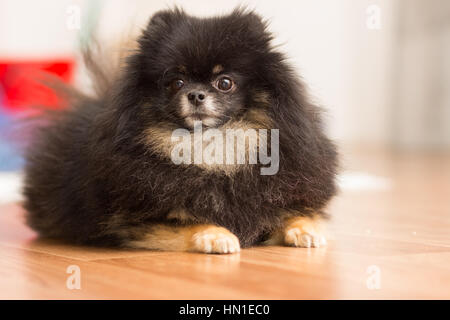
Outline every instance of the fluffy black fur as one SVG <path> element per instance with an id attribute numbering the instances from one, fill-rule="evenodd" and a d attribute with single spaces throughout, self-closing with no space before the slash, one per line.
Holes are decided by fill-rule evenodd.
<path id="1" fill-rule="evenodd" d="M 121 75 L 95 98 L 82 98 L 69 109 L 58 113 L 51 123 L 37 133 L 36 140 L 27 152 L 25 198 L 29 225 L 44 236 L 61 238 L 77 243 L 101 245 L 123 245 L 130 235 L 120 231 L 131 227 L 171 222 L 165 216 L 173 209 L 182 207 L 200 222 L 210 223 L 225 227 L 238 236 L 242 247 L 256 244 L 280 226 L 282 210 L 289 210 L 298 215 L 318 214 L 335 193 L 335 176 L 337 168 L 337 155 L 335 147 L 323 133 L 319 109 L 308 100 L 304 86 L 285 61 L 284 56 L 270 45 L 272 37 L 261 18 L 255 13 L 239 9 L 225 16 L 202 19 L 190 16 L 178 9 L 156 12 L 138 40 L 139 49 L 129 57 Z M 236 75 L 238 88 L 231 98 L 217 97 L 223 105 L 229 98 L 237 108 L 227 110 L 226 118 L 239 118 L 250 108 L 265 108 L 275 128 L 280 129 L 280 171 L 274 176 L 259 175 L 258 165 L 248 170 L 239 170 L 230 175 L 219 171 L 209 171 L 194 165 L 176 165 L 142 141 L 145 130 L 162 122 L 183 125 L 183 121 L 170 109 L 175 97 L 165 88 L 171 71 L 181 65 L 186 66 L 189 79 L 206 87 L 212 70 L 219 63 L 227 71 Z M 263 102 L 255 97 L 254 92 L 265 93 L 269 99 Z"/>

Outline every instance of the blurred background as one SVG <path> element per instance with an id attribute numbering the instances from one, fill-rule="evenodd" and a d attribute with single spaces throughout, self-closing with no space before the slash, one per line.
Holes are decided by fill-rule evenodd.
<path id="1" fill-rule="evenodd" d="M 183 1 L 159 0 L 0 0 L 0 288 L 0 298 L 126 298 L 240 298 L 289 299 L 304 298 L 449 299 L 450 268 L 450 0 L 227 0 L 195 0 Z M 133 46 L 128 39 L 139 34 L 151 15 L 159 10 L 179 5 L 192 15 L 204 16 L 226 14 L 241 3 L 255 10 L 268 20 L 277 44 L 304 79 L 314 100 L 326 110 L 325 119 L 329 135 L 339 144 L 342 170 L 338 178 L 341 193 L 329 203 L 331 237 L 329 247 L 311 250 L 292 250 L 280 247 L 243 250 L 240 256 L 192 256 L 110 251 L 103 249 L 72 246 L 39 238 L 23 224 L 24 211 L 20 208 L 23 164 L 22 151 L 30 136 L 20 120 L 34 111 L 31 105 L 40 104 L 52 108 L 63 107 L 63 102 L 39 82 L 44 74 L 50 74 L 87 92 L 92 89 L 78 52 L 96 35 L 103 51 L 115 56 Z M 68 263 L 83 266 L 83 290 L 66 290 L 66 271 Z M 381 286 L 375 289 L 368 284 L 373 268 L 380 271 Z"/>
<path id="2" fill-rule="evenodd" d="M 189 1 L 147 0 L 42 0 L 38 1 L 18 0 L 0 0 L 0 201 L 10 200 L 17 196 L 17 189 L 20 184 L 20 170 L 24 163 L 20 155 L 21 137 L 14 129 L 17 119 L 28 113 L 30 104 L 38 102 L 51 106 L 58 105 L 58 98 L 35 81 L 43 69 L 84 90 L 91 90 L 77 52 L 96 32 L 105 48 L 117 48 L 129 35 L 136 35 L 155 11 L 176 5 L 182 6 L 190 14 L 202 16 L 226 13 L 241 3 L 254 9 L 270 21 L 270 28 L 276 36 L 275 43 L 280 45 L 307 84 L 314 99 L 327 110 L 326 119 L 328 133 L 344 148 L 348 146 L 380 148 L 389 152 L 419 152 L 448 153 L 450 149 L 450 0 L 350 0 L 240 1 L 193 0 Z"/>

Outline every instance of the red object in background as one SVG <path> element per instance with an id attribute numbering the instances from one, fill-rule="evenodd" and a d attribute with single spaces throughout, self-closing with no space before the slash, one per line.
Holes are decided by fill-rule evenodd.
<path id="1" fill-rule="evenodd" d="M 72 59 L 61 59 L 59 60 L 23 61 L 0 61 L 0 105 L 10 111 L 25 111 L 27 107 L 39 105 L 54 108 L 62 107 L 65 103 L 54 92 L 54 91 L 40 82 L 45 78 L 45 74 L 55 76 L 67 83 L 71 83 L 73 80 L 75 61 Z"/>

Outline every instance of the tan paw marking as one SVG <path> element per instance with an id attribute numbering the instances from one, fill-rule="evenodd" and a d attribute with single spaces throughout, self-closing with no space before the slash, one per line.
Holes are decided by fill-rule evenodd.
<path id="1" fill-rule="evenodd" d="M 316 219 L 304 217 L 296 217 L 290 219 L 286 225 L 284 232 L 284 240 L 286 245 L 298 247 L 318 247 L 326 245 L 326 239 L 324 229 L 322 223 L 320 219 Z"/>
<path id="2" fill-rule="evenodd" d="M 192 237 L 192 251 L 207 253 L 235 253 L 240 251 L 240 246 L 238 238 L 233 234 L 225 228 L 217 227 L 210 227 L 205 230 L 194 233 Z"/>

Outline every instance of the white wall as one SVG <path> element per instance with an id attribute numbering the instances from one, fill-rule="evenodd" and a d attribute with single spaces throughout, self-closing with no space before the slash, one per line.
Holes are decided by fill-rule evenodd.
<path id="1" fill-rule="evenodd" d="M 409 0 L 407 4 L 403 0 L 395 45 L 396 52 L 394 73 L 397 79 L 393 99 L 392 107 L 394 111 L 393 141 L 396 145 L 406 149 L 419 149 L 450 150 L 450 0 L 431 0 L 427 2 L 418 0 Z"/>
<path id="2" fill-rule="evenodd" d="M 69 30 L 66 26 L 66 20 L 67 16 L 66 11 L 70 4 L 77 3 L 81 3 L 81 1 L 60 0 L 55 1 L 47 0 L 38 1 L 20 0 L 0 0 L 0 59 L 19 59 L 60 57 L 71 56 L 75 47 L 76 32 Z"/>

